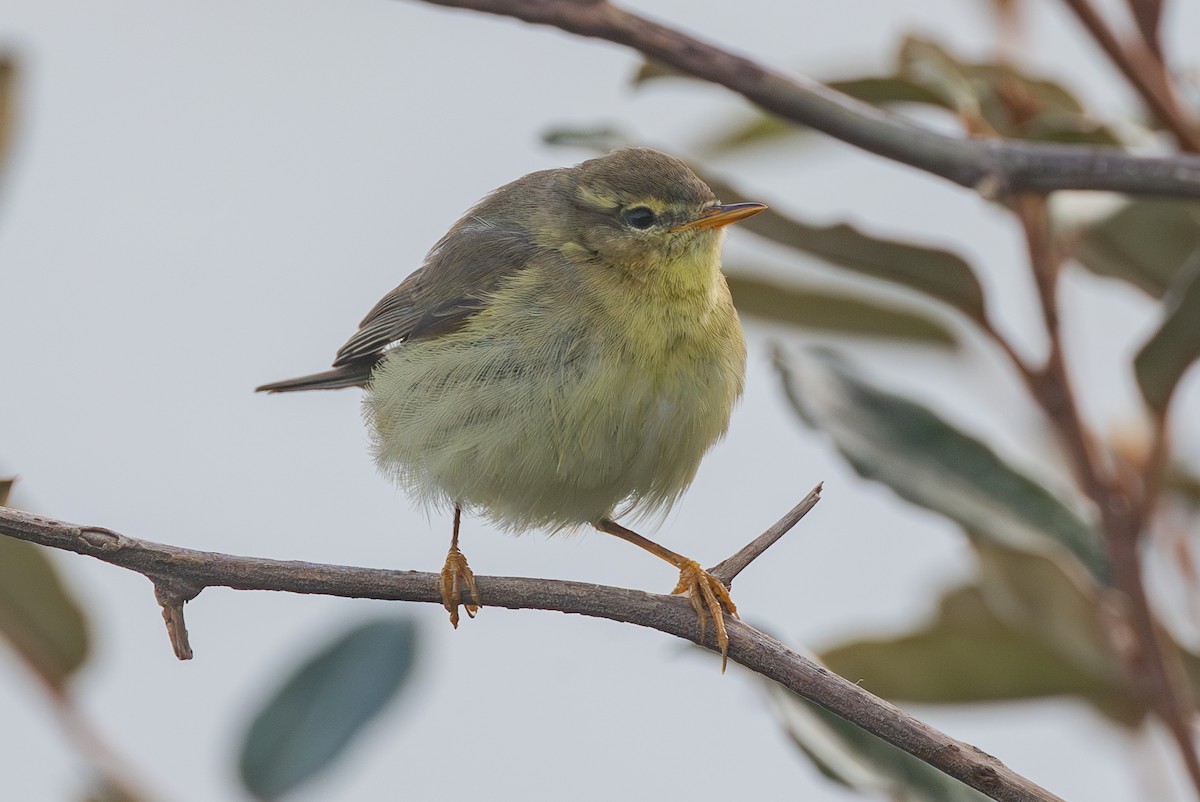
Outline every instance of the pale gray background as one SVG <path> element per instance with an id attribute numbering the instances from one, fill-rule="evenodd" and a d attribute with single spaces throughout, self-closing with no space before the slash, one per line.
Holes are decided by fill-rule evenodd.
<path id="1" fill-rule="evenodd" d="M 16 503 L 39 512 L 190 547 L 283 558 L 436 570 L 445 554 L 449 520 L 424 518 L 373 470 L 354 392 L 256 397 L 256 384 L 323 368 L 364 312 L 421 261 L 429 245 L 481 194 L 523 173 L 589 156 L 539 145 L 539 134 L 555 123 L 615 123 L 686 157 L 718 120 L 745 110 L 728 92 L 696 83 L 660 84 L 634 94 L 626 84 L 639 59 L 627 50 L 501 19 L 387 0 L 124 0 L 2 0 L 0 40 L 22 57 L 20 127 L 0 206 L 0 472 L 21 475 Z M 554 614 L 488 609 L 453 633 L 439 608 L 409 605 L 426 635 L 417 681 L 347 757 L 297 800 L 476 798 L 857 799 L 820 778 L 774 726 L 756 682 L 649 630 Z M 745 616 L 804 647 L 816 648 L 860 634 L 902 631 L 927 614 L 937 590 L 971 574 L 970 551 L 953 527 L 858 479 L 786 410 L 768 362 L 769 341 L 792 333 L 749 323 L 750 368 L 745 402 L 658 539 L 710 565 L 729 554 L 825 479 L 826 499 L 799 529 L 738 579 L 735 597 Z M 94 624 L 96 653 L 75 686 L 88 716 L 158 798 L 190 802 L 236 798 L 234 751 L 250 710 L 296 658 L 343 625 L 401 606 L 210 589 L 187 609 L 197 659 L 176 663 L 145 579 L 80 557 L 58 559 Z M 753 195 L 816 220 L 850 219 L 876 232 L 953 246 L 977 262 L 1002 323 L 1032 353 L 1039 348 L 1018 230 L 1009 216 L 969 192 L 826 140 L 800 155 L 772 148 L 713 166 Z M 824 77 L 883 69 L 904 31 L 943 36 L 964 56 L 989 57 L 996 39 L 984 1 L 708 2 L 657 0 L 638 7 L 768 63 Z M 969 710 L 917 709 L 918 714 L 1072 800 L 1169 799 L 1177 762 L 1159 734 L 1131 741 L 1076 702 L 1054 701 Z M 880 381 L 936 403 L 1039 475 L 1054 476 L 1055 465 L 1020 444 L 1038 425 L 1016 385 L 974 339 L 957 355 L 855 346 Z M 1153 309 L 1129 289 L 1073 275 L 1066 291 L 1091 311 L 1066 317 L 1092 417 L 1102 429 L 1137 424 L 1136 394 L 1118 367 L 1153 323 Z M 666 591 L 676 579 L 661 562 L 607 536 L 509 538 L 468 522 L 463 546 L 477 572 L 569 578 Z M 78 800 L 86 776 L 33 680 L 0 654 L 0 779 L 9 800 Z M 1126 114 L 1131 96 L 1057 3 L 1035 2 L 1024 52 L 1046 74 L 1072 83 L 1102 112 Z M 732 232 L 728 259 L 830 281 L 833 273 Z M 1193 66 L 1200 21 L 1194 4 L 1168 19 L 1169 41 Z M 1196 450 L 1196 427 L 1185 420 L 1181 437 Z M 1194 380 L 1180 401 L 1195 405 Z"/>

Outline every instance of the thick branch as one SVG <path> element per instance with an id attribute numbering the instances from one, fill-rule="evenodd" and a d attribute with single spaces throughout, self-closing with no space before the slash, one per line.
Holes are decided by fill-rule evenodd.
<path id="1" fill-rule="evenodd" d="M 246 590 L 270 590 L 346 597 L 441 603 L 438 574 L 374 569 L 242 557 L 186 549 L 127 537 L 107 529 L 75 525 L 0 507 L 0 534 L 93 557 L 145 575 L 160 586 L 164 581 L 184 588 L 225 587 Z M 968 744 L 955 740 L 796 653 L 768 635 L 733 618 L 728 621 L 729 657 L 760 675 L 773 680 L 991 797 L 1006 802 L 1062 802 L 1059 798 L 1008 769 L 1003 763 Z M 577 582 L 509 577 L 477 577 L 480 593 L 489 607 L 552 610 L 614 620 L 652 628 L 715 650 L 711 635 L 701 642 L 692 605 L 682 598 Z"/>
<path id="2" fill-rule="evenodd" d="M 725 86 L 774 114 L 815 129 L 860 148 L 924 170 L 961 185 L 998 195 L 1024 191 L 1043 192 L 1065 189 L 1107 190 L 1137 194 L 1200 197 L 1200 158 L 1189 154 L 1166 157 L 1135 156 L 1118 149 L 945 136 L 895 114 L 867 105 L 807 79 L 785 76 L 747 59 L 600 0 L 424 0 L 432 4 L 498 14 L 624 45 L 688 74 Z"/>

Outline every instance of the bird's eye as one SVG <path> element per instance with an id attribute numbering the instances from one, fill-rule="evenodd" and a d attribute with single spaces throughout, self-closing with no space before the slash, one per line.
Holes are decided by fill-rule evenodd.
<path id="1" fill-rule="evenodd" d="M 623 221 L 629 226 L 636 229 L 643 230 L 647 229 L 654 225 L 657 221 L 657 217 L 651 209 L 643 206 L 638 206 L 623 211 L 622 216 Z"/>

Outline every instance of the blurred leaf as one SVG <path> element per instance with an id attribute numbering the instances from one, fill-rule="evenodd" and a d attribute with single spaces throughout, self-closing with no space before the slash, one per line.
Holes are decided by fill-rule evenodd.
<path id="1" fill-rule="evenodd" d="M 1134 360 L 1135 373 L 1144 398 L 1151 408 L 1160 413 L 1164 412 L 1179 381 L 1191 364 L 1200 357 L 1200 250 L 1181 274 L 1176 286 L 1165 299 L 1164 320 L 1157 332 L 1143 346 Z"/>
<path id="2" fill-rule="evenodd" d="M 860 793 L 886 798 L 892 802 L 986 802 L 988 797 L 952 778 L 924 762 L 773 682 L 766 682 L 765 686 L 774 711 L 786 733 L 826 777 Z"/>
<path id="3" fill-rule="evenodd" d="M 868 236 L 847 224 L 822 227 L 800 222 L 770 208 L 738 223 L 739 228 L 859 273 L 905 286 L 948 304 L 975 320 L 985 319 L 983 291 L 980 283 L 964 260 L 951 252 Z M 750 200 L 726 183 L 707 176 L 702 176 L 719 198 L 728 203 Z"/>
<path id="4" fill-rule="evenodd" d="M 1114 683 L 1079 668 L 1046 643 L 1010 627 L 995 616 L 978 588 L 965 586 L 944 594 L 933 622 L 915 632 L 895 638 L 857 641 L 832 648 L 821 654 L 822 661 L 834 672 L 889 700 L 925 703 L 958 703 L 1012 700 L 1071 695 L 1083 698 L 1118 723 L 1130 727 L 1144 718 L 1145 708 L 1124 683 Z"/>
<path id="5" fill-rule="evenodd" d="M 963 62 L 932 41 L 913 37 L 903 40 L 893 74 L 826 82 L 826 87 L 879 107 L 909 103 L 943 108 L 958 115 L 970 133 L 1025 140 L 1120 146 L 1120 140 L 1110 129 L 1091 117 L 1072 94 L 1058 83 L 1025 75 L 1008 64 Z M 749 118 L 736 123 L 707 142 L 706 149 L 716 154 L 775 140 L 784 135 L 805 131 L 804 127 L 758 111 Z M 645 81 L 668 73 L 647 70 Z"/>
<path id="6" fill-rule="evenodd" d="M 1089 116 L 1076 98 L 1063 87 L 1053 82 L 1024 75 L 1008 64 L 972 63 L 962 62 L 931 41 L 910 37 L 902 44 L 898 58 L 897 76 L 919 85 L 938 97 L 941 105 L 957 112 L 973 133 L 995 133 L 1002 137 L 1028 140 L 1117 145 L 1121 144 L 1113 133 Z"/>
<path id="7" fill-rule="evenodd" d="M 15 479 L 9 478 L 7 479 L 0 479 L 0 506 L 6 506 L 13 487 L 15 483 Z"/>
<path id="8" fill-rule="evenodd" d="M 110 782 L 106 782 L 104 778 L 96 778 L 95 785 L 88 793 L 85 802 L 147 802 L 147 800 L 134 789 L 126 787 L 119 787 Z"/>
<path id="9" fill-rule="evenodd" d="M 1175 282 L 1182 269 L 1200 249 L 1200 203 L 1160 199 L 1140 199 L 1132 201 L 1110 216 L 1084 228 L 1075 248 L 1075 257 L 1092 272 L 1130 282 L 1155 297 L 1162 297 Z"/>
<path id="10" fill-rule="evenodd" d="M 899 103 L 916 103 L 942 106 L 944 102 L 938 94 L 927 87 L 906 77 L 892 76 L 868 77 L 828 82 L 828 87 L 870 104 L 877 105 L 887 105 Z"/>
<path id="11" fill-rule="evenodd" d="M 577 128 L 561 126 L 546 130 L 542 135 L 542 141 L 547 145 L 563 147 L 577 147 L 604 153 L 635 144 L 628 135 L 616 128 L 601 126 L 590 128 Z"/>
<path id="12" fill-rule="evenodd" d="M 648 58 L 643 60 L 638 70 L 631 78 L 631 84 L 636 87 L 648 82 L 663 78 L 681 78 L 693 80 L 701 80 L 690 74 L 682 72 L 674 67 L 658 60 Z"/>
<path id="13" fill-rule="evenodd" d="M 1163 489 L 1177 499 L 1194 508 L 1200 508 L 1200 477 L 1189 467 L 1178 463 L 1174 463 L 1167 466 L 1161 480 Z"/>
<path id="14" fill-rule="evenodd" d="M 712 137 L 701 146 L 701 150 L 711 155 L 721 154 L 744 147 L 772 142 L 787 136 L 795 136 L 807 133 L 811 130 L 800 124 L 766 112 L 756 111 L 744 120 L 740 120 L 725 131 Z M 825 84 L 829 88 L 873 105 L 886 106 L 901 103 L 918 103 L 936 105 L 944 105 L 938 95 L 918 84 L 903 78 L 893 77 L 868 77 L 841 81 L 833 81 Z"/>
<path id="15" fill-rule="evenodd" d="M 709 155 L 720 155 L 728 151 L 775 141 L 785 137 L 804 133 L 807 129 L 783 118 L 764 112 L 759 112 L 751 115 L 748 119 L 741 121 L 725 130 L 710 137 L 700 146 L 701 150 Z"/>
<path id="16" fill-rule="evenodd" d="M 89 649 L 89 640 L 83 612 L 70 596 L 44 549 L 33 544 L 0 536 L 0 633 L 26 662 L 53 688 L 63 690 L 68 679 L 85 660 Z M 9 487 L 2 487 L 0 495 L 7 495 Z"/>
<path id="17" fill-rule="evenodd" d="M 807 329 L 897 339 L 914 340 L 943 345 L 956 345 L 956 340 L 952 332 L 935 320 L 918 313 L 852 296 L 848 296 L 815 289 L 786 286 L 732 272 L 726 276 L 738 311 L 743 314 Z"/>
<path id="18" fill-rule="evenodd" d="M 968 532 L 1019 549 L 1040 551 L 1057 546 L 1064 547 L 1100 578 L 1108 576 L 1107 564 L 1097 532 L 1049 491 L 1007 464 L 983 443 L 953 427 L 919 404 L 873 387 L 861 380 L 843 361 L 827 351 L 810 350 L 797 359 L 785 361 L 777 352 L 776 359 L 788 398 L 804 420 L 829 434 L 842 454 L 861 476 L 884 483 L 905 500 L 939 513 L 961 524 Z"/>
<path id="19" fill-rule="evenodd" d="M 320 650 L 301 665 L 256 715 L 243 741 L 240 758 L 240 773 L 245 787 L 259 799 L 275 800 L 307 779 L 334 759 L 409 679 L 417 648 L 415 623 L 408 619 L 386 620 L 361 624 Z"/>
<path id="20" fill-rule="evenodd" d="M 1112 600 L 1076 562 L 1045 555 L 1010 549 L 981 538 L 973 541 L 979 557 L 980 572 L 977 586 L 992 614 L 1011 629 L 1033 637 L 1078 668 L 1114 687 L 1124 687 L 1127 675 L 1124 667 L 1114 655 L 1109 628 L 1120 614 L 1112 606 Z"/>

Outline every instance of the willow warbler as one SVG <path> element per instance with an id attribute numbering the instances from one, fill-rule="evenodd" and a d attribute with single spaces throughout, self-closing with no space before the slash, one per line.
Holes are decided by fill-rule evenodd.
<path id="1" fill-rule="evenodd" d="M 258 387 L 267 393 L 362 386 L 376 463 L 419 500 L 454 509 L 452 544 L 441 575 L 443 600 L 455 627 L 460 603 L 472 617 L 481 603 L 473 575 L 457 545 L 462 510 L 477 513 L 506 529 L 555 531 L 586 525 L 634 543 L 674 565 L 681 573 L 675 592 L 689 594 L 702 630 L 711 616 L 723 658 L 729 645 L 721 607 L 737 615 L 726 587 L 694 562 L 616 523 L 620 515 L 665 512 L 689 486 L 705 452 L 723 435 L 742 389 L 746 355 L 741 327 L 719 264 L 723 227 L 766 208 L 758 203 L 723 204 L 683 162 L 654 150 L 632 147 L 567 168 L 534 172 L 496 190 L 467 212 L 431 250 L 423 265 L 375 305 L 336 356 L 331 371 Z"/>

